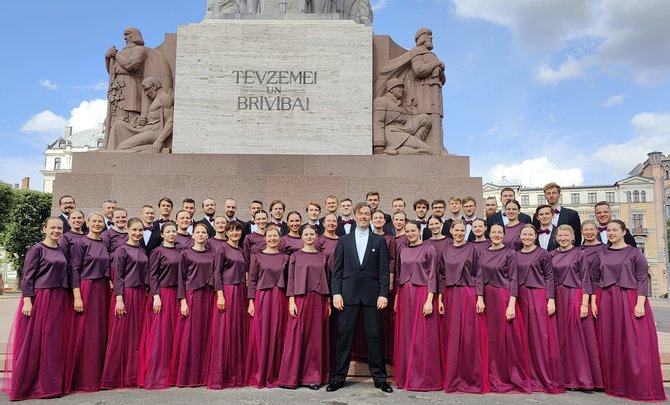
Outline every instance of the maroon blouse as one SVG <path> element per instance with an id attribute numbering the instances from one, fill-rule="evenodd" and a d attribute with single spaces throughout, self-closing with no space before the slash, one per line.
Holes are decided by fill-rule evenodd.
<path id="1" fill-rule="evenodd" d="M 647 296 L 648 292 L 648 262 L 644 255 L 640 249 L 629 245 L 623 248 L 617 249 L 608 247 L 600 252 L 591 269 L 591 275 L 594 284 L 601 288 L 605 288 L 615 285 L 625 289 L 637 289 L 637 296 Z"/>
<path id="2" fill-rule="evenodd" d="M 414 246 L 408 245 L 401 249 L 396 260 L 396 283 L 401 286 L 408 282 L 414 285 L 423 286 L 428 286 L 428 292 L 437 293 L 437 288 L 436 257 L 435 248 L 431 245 L 423 243 Z"/>
<path id="3" fill-rule="evenodd" d="M 125 288 L 140 287 L 144 287 L 146 275 L 148 268 L 148 258 L 144 249 L 139 246 L 132 246 L 125 243 L 118 247 L 113 254 L 113 260 L 115 268 L 114 277 L 114 296 L 124 295 L 123 294 Z"/>
<path id="4" fill-rule="evenodd" d="M 581 249 L 573 248 L 567 251 L 563 251 L 556 249 L 550 252 L 553 266 L 555 282 L 556 286 L 562 285 L 571 288 L 582 288 L 582 294 L 593 294 L 593 290 L 590 278 L 590 274 L 588 260 L 584 252 Z"/>
<path id="5" fill-rule="evenodd" d="M 72 250 L 72 255 L 70 260 L 71 268 L 71 278 L 72 288 L 80 288 L 80 280 L 92 280 L 106 277 L 109 278 L 109 266 L 111 259 L 106 247 L 101 240 L 95 240 L 85 236 L 77 241 Z"/>
<path id="6" fill-rule="evenodd" d="M 257 290 L 273 289 L 276 286 L 283 289 L 286 288 L 285 272 L 288 266 L 289 257 L 285 254 L 280 252 L 276 253 L 264 253 L 262 251 L 252 255 L 249 270 L 249 275 L 248 298 L 254 300 Z"/>
<path id="7" fill-rule="evenodd" d="M 507 247 L 495 250 L 487 249 L 481 251 L 478 262 L 478 271 L 482 273 L 483 279 L 483 285 L 489 284 L 494 287 L 501 288 L 505 288 L 510 290 L 510 295 L 515 297 L 518 296 L 518 284 L 517 273 L 516 256 L 514 251 Z M 482 290 L 478 291 L 476 295 L 483 295 L 483 286 Z"/>
<path id="8" fill-rule="evenodd" d="M 216 291 L 223 290 L 223 285 L 234 285 L 242 283 L 246 283 L 246 274 L 248 267 L 241 250 L 226 243 L 219 247 L 215 253 L 215 265 L 214 286 Z"/>
<path id="9" fill-rule="evenodd" d="M 175 246 L 171 248 L 162 245 L 152 250 L 149 262 L 149 281 L 150 293 L 152 296 L 159 295 L 159 289 L 162 287 L 170 287 L 177 286 L 179 281 L 179 267 L 181 260 L 181 250 Z"/>
<path id="10" fill-rule="evenodd" d="M 521 230 L 525 224 L 520 222 L 513 226 L 507 226 L 503 229 L 505 229 L 505 233 L 503 241 L 503 244 L 508 247 L 515 251 L 520 250 L 523 246 L 523 244 L 519 237 Z"/>
<path id="11" fill-rule="evenodd" d="M 524 252 L 520 251 L 516 252 L 516 259 L 518 275 L 518 282 L 519 286 L 525 286 L 531 288 L 546 289 L 547 298 L 552 299 L 555 297 L 554 278 L 554 272 L 550 253 L 538 246 L 531 252 Z"/>
<path id="12" fill-rule="evenodd" d="M 252 232 L 251 234 L 247 235 L 244 239 L 242 251 L 243 251 L 243 255 L 247 263 L 250 263 L 251 256 L 256 253 L 265 249 L 266 245 L 265 236 L 260 234 L 256 232 Z"/>
<path id="13" fill-rule="evenodd" d="M 478 268 L 477 264 L 479 255 L 477 247 L 473 244 L 468 242 L 460 246 L 455 246 L 452 244 L 447 245 L 442 252 L 437 264 L 439 283 L 439 291 L 443 292 L 446 287 L 457 286 L 465 286 L 476 287 L 476 290 L 483 290 L 483 278 L 481 272 L 478 272 Z"/>
<path id="14" fill-rule="evenodd" d="M 60 287 L 64 288 L 68 288 L 67 263 L 64 250 L 60 247 L 50 247 L 40 242 L 31 247 L 27 252 L 24 261 L 21 283 L 22 297 L 30 297 L 35 296 L 35 289 L 43 289 Z"/>
<path id="15" fill-rule="evenodd" d="M 300 237 L 294 237 L 289 235 L 285 235 L 280 238 L 279 251 L 283 252 L 290 256 L 294 252 L 301 249 L 304 245 L 304 243 Z"/>
<path id="16" fill-rule="evenodd" d="M 305 252 L 301 250 L 297 250 L 291 255 L 289 264 L 287 290 L 286 295 L 290 297 L 295 296 L 303 295 L 309 292 L 315 292 L 322 295 L 329 295 L 328 283 L 326 274 L 329 270 L 327 268 L 327 256 L 321 252 Z"/>
<path id="17" fill-rule="evenodd" d="M 187 248 L 182 250 L 180 254 L 180 260 L 178 276 L 178 299 L 186 299 L 186 291 L 196 290 L 207 286 L 213 286 L 214 270 L 214 258 L 211 250 L 197 251 L 191 248 Z"/>

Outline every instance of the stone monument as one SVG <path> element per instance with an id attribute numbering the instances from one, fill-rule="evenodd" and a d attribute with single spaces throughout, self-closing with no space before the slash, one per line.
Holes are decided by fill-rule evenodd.
<path id="1" fill-rule="evenodd" d="M 71 172 L 56 175 L 54 195 L 73 194 L 84 211 L 98 210 L 103 199 L 114 198 L 133 215 L 144 205 L 166 195 L 177 202 L 188 197 L 197 201 L 209 196 L 220 202 L 232 196 L 242 207 L 252 200 L 284 199 L 287 210 L 303 211 L 308 200 L 318 201 L 331 194 L 360 201 L 369 190 L 381 192 L 383 209 L 397 195 L 410 203 L 419 198 L 431 199 L 470 195 L 481 198 L 481 178 L 470 177 L 468 157 L 447 154 L 442 144 L 442 87 L 445 83 L 445 65 L 432 51 L 432 34 L 429 29 L 417 30 L 415 47 L 409 50 L 396 45 L 388 36 L 371 35 L 372 11 L 368 0 L 208 0 L 203 22 L 178 27 L 177 35 L 167 33 L 165 42 L 156 48 L 145 46 L 138 28 L 124 30 L 126 45 L 123 49 L 110 48 L 104 56 L 110 79 L 105 151 L 74 154 Z M 139 160 L 136 154 L 123 152 L 145 152 Z"/>

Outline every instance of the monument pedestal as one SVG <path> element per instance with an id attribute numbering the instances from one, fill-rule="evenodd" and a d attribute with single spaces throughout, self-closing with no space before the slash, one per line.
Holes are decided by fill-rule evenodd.
<path id="1" fill-rule="evenodd" d="M 282 199 L 289 209 L 304 212 L 307 203 L 312 200 L 322 202 L 327 195 L 351 198 L 354 202 L 363 201 L 367 191 L 380 191 L 382 201 L 381 208 L 390 212 L 390 201 L 396 197 L 404 198 L 408 206 L 407 211 L 411 217 L 411 203 L 420 198 L 432 199 L 471 195 L 480 200 L 482 185 L 481 177 L 470 177 L 469 157 L 453 155 L 437 156 L 322 156 L 296 155 L 140 154 L 98 151 L 73 154 L 72 172 L 57 174 L 54 189 L 54 196 L 69 194 L 75 196 L 78 207 L 87 213 L 100 210 L 103 199 L 113 198 L 133 216 L 138 215 L 143 204 L 157 204 L 159 198 L 166 196 L 172 198 L 177 209 L 182 199 L 189 197 L 199 201 L 211 196 L 221 205 L 226 198 L 234 198 L 238 201 L 239 217 L 247 218 L 246 208 L 249 202 L 256 199 L 269 203 L 273 199 Z"/>

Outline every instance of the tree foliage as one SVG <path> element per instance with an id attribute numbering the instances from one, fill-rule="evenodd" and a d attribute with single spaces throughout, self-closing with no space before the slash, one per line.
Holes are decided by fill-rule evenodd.
<path id="1" fill-rule="evenodd" d="M 5 205 L 0 210 L 7 210 L 4 228 L 0 234 L 0 243 L 6 251 L 9 261 L 14 264 L 20 277 L 26 252 L 29 247 L 43 239 L 42 230 L 42 222 L 51 215 L 52 194 L 23 189 L 10 189 L 9 205 L 6 207 L 4 200 L 0 200 L 0 204 Z M 2 199 L 4 189 L 0 188 L 0 199 Z"/>
<path id="2" fill-rule="evenodd" d="M 8 184 L 0 182 L 0 218 L 8 218 L 9 212 L 12 204 L 13 194 L 13 188 Z M 0 221 L 0 236 L 7 225 L 6 221 Z"/>

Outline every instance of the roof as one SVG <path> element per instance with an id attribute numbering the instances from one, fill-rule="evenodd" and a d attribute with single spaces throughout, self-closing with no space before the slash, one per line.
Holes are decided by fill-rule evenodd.
<path id="1" fill-rule="evenodd" d="M 94 148 L 98 148 L 98 139 L 104 138 L 104 134 L 101 128 L 93 128 L 74 133 L 67 139 L 63 136 L 59 137 L 55 141 L 48 145 L 48 148 L 56 148 L 58 143 L 62 139 L 69 140 L 69 146 L 74 147 L 83 147 L 88 146 Z"/>

